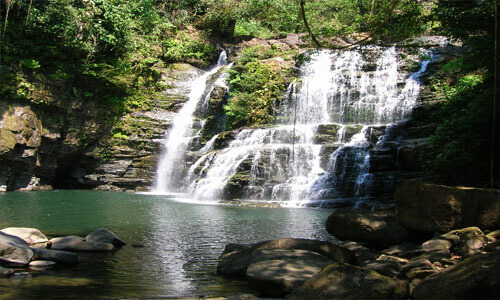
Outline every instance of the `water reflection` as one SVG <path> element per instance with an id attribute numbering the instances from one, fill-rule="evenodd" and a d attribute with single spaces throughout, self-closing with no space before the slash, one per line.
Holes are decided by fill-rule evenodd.
<path id="1" fill-rule="evenodd" d="M 226 296 L 243 291 L 252 292 L 251 288 L 240 281 L 215 276 L 215 271 L 218 257 L 227 243 L 250 243 L 284 237 L 307 238 L 325 240 L 334 240 L 324 230 L 324 222 L 331 211 L 317 209 L 255 208 L 215 205 L 190 204 L 170 200 L 164 196 L 84 191 L 51 191 L 44 192 L 0 194 L 0 227 L 35 227 L 54 236 L 67 235 L 84 235 L 98 227 L 107 227 L 129 244 L 112 255 L 100 255 L 90 254 L 82 255 L 82 263 L 73 267 L 61 267 L 42 273 L 31 273 L 0 280 L 0 291 L 2 299 L 109 298 L 128 298 Z M 134 248 L 131 244 L 143 244 L 144 248 Z"/>

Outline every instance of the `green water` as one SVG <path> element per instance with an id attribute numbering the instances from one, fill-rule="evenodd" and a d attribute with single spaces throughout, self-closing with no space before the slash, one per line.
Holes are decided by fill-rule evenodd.
<path id="1" fill-rule="evenodd" d="M 81 263 L 75 266 L 61 266 L 42 272 L 19 270 L 17 274 L 8 278 L 0 279 L 0 299 L 98 299 L 196 297 L 216 297 L 233 295 L 242 292 L 257 294 L 254 289 L 243 281 L 234 278 L 220 277 L 215 274 L 218 257 L 227 243 L 250 243 L 284 237 L 306 238 L 335 241 L 324 229 L 324 224 L 331 211 L 322 209 L 258 208 L 178 202 L 166 196 L 160 196 L 123 193 L 84 191 L 50 191 L 46 192 L 13 192 L 0 194 L 0 228 L 11 227 L 36 227 L 49 236 L 79 235 L 84 236 L 97 227 L 107 227 L 129 244 L 112 254 L 80 254 Z M 131 247 L 133 243 L 143 244 L 143 248 Z"/>

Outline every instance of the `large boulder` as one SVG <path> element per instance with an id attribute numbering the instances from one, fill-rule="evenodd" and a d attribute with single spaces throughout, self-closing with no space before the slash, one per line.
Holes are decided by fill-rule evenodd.
<path id="1" fill-rule="evenodd" d="M 294 250 L 305 250 L 314 252 L 322 255 L 334 261 L 345 263 L 356 263 L 356 258 L 354 252 L 343 247 L 326 242 L 306 239 L 283 238 L 278 240 L 266 241 L 251 245 L 228 244 L 219 259 L 217 270 L 218 274 L 241 276 L 246 276 L 247 269 L 252 261 L 257 250 L 273 249 Z"/>
<path id="2" fill-rule="evenodd" d="M 30 248 L 28 244 L 22 239 L 18 237 L 7 234 L 3 232 L 0 232 L 0 263 L 5 266 L 24 266 L 29 264 L 33 256 L 33 252 Z"/>
<path id="3" fill-rule="evenodd" d="M 114 233 L 107 229 L 103 228 L 99 228 L 97 229 L 96 229 L 91 233 L 85 237 L 85 241 L 89 242 L 90 243 L 96 243 L 111 244 L 115 246 L 116 247 L 121 247 L 127 244 L 117 236 Z"/>
<path id="4" fill-rule="evenodd" d="M 389 211 L 371 211 L 354 208 L 338 208 L 329 216 L 326 222 L 326 228 L 329 233 L 340 239 L 363 242 L 382 248 L 401 243 L 408 237 L 409 233 L 407 229 L 397 223 L 394 214 Z"/>
<path id="5" fill-rule="evenodd" d="M 71 251 L 79 252 L 80 251 L 86 251 L 107 252 L 111 252 L 117 249 L 111 244 L 103 243 L 95 243 L 87 242 L 84 238 L 76 236 L 69 236 L 56 238 L 50 240 L 50 249 L 54 250 Z"/>
<path id="6" fill-rule="evenodd" d="M 409 180 L 397 187 L 394 194 L 394 198 L 396 207 L 396 216 L 399 223 L 408 228 L 420 231 L 435 232 L 446 232 L 454 229 L 472 226 L 477 226 L 483 229 L 495 229 L 500 228 L 500 190 L 459 187 L 451 187 L 440 185 L 426 183 L 416 180 Z"/>
<path id="7" fill-rule="evenodd" d="M 254 253 L 253 258 L 247 270 L 247 277 L 251 279 L 265 296 L 283 296 L 301 285 L 308 279 L 320 272 L 323 267 L 333 262 L 332 260 L 312 251 L 302 250 L 265 249 L 267 250 L 258 250 Z"/>
<path id="8" fill-rule="evenodd" d="M 322 271 L 306 281 L 304 285 L 293 291 L 286 299 L 292 300 L 311 299 L 405 299 L 409 297 L 409 284 L 405 281 L 385 276 L 380 274 L 375 271 L 347 264 L 332 263 L 324 268 Z"/>
<path id="9" fill-rule="evenodd" d="M 461 263 L 442 272 L 428 277 L 417 286 L 413 292 L 413 299 L 500 299 L 500 250 L 486 255 L 479 255 L 466 259 Z"/>
<path id="10" fill-rule="evenodd" d="M 11 227 L 0 230 L 3 232 L 10 235 L 16 236 L 22 239 L 31 246 L 33 246 L 37 244 L 40 245 L 45 245 L 48 241 L 47 237 L 41 232 L 37 229 L 33 228 Z"/>
<path id="11" fill-rule="evenodd" d="M 48 249 L 42 249 L 34 248 L 32 249 L 34 253 L 33 260 L 42 260 L 51 261 L 68 264 L 75 264 L 79 262 L 79 259 L 77 254 L 71 252 L 65 251 L 52 250 Z"/>

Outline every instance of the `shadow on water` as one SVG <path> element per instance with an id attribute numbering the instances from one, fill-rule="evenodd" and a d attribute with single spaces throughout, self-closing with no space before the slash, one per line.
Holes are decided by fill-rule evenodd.
<path id="1" fill-rule="evenodd" d="M 335 241 L 324 229 L 324 223 L 332 210 L 310 209 L 237 207 L 228 205 L 214 205 L 192 204 L 173 201 L 164 196 L 144 195 L 123 193 L 84 191 L 49 191 L 45 192 L 13 192 L 0 195 L 0 228 L 11 227 L 35 227 L 52 237 L 70 235 L 84 236 L 96 228 L 107 227 L 129 244 L 112 254 L 98 254 L 80 253 L 81 263 L 75 266 L 61 266 L 42 272 L 19 270 L 18 274 L 7 278 L 0 279 L 0 299 L 90 299 L 197 297 L 219 297 L 233 295 L 243 292 L 256 293 L 253 288 L 241 280 L 216 276 L 217 259 L 227 243 L 252 243 L 284 237 L 304 238 Z M 134 243 L 145 247 L 132 247 Z"/>

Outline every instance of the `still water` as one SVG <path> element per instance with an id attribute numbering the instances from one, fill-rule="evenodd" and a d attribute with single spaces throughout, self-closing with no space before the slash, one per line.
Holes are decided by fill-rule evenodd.
<path id="1" fill-rule="evenodd" d="M 0 299 L 96 299 L 202 297 L 217 297 L 228 296 L 244 292 L 258 294 L 250 286 L 241 280 L 216 276 L 217 259 L 227 243 L 251 243 L 284 237 L 304 238 L 335 241 L 326 231 L 324 224 L 332 210 L 304 208 L 262 208 L 182 202 L 172 197 L 126 193 L 83 191 L 56 191 L 42 192 L 13 192 L 0 194 L 0 228 L 11 227 L 35 227 L 50 237 L 70 235 L 84 236 L 96 228 L 103 227 L 110 229 L 129 244 L 112 254 L 81 254 L 81 263 L 75 266 L 62 266 L 42 272 L 19 270 L 18 274 L 9 278 L 0 278 Z M 131 247 L 132 244 L 143 244 L 142 248 Z"/>

